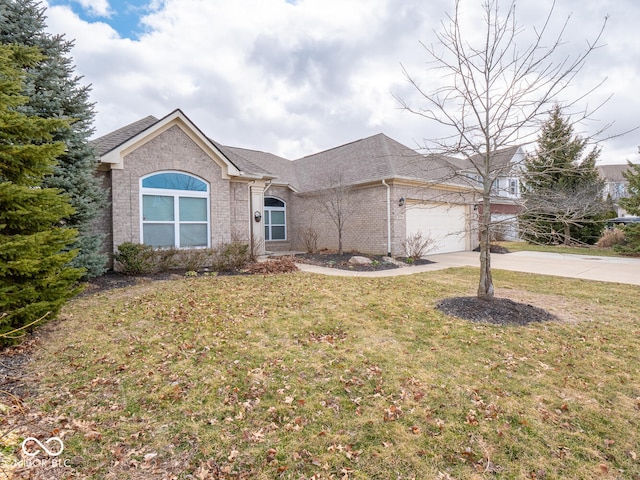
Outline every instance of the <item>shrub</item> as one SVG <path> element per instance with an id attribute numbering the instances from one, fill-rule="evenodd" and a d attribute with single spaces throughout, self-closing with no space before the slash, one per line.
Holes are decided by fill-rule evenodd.
<path id="1" fill-rule="evenodd" d="M 252 235 L 251 245 L 250 260 L 253 261 L 257 260 L 261 253 L 264 252 L 264 239 L 257 236 L 258 235 Z"/>
<path id="2" fill-rule="evenodd" d="M 616 245 L 623 244 L 625 240 L 625 235 L 623 230 L 617 227 L 612 228 L 604 230 L 600 238 L 596 244 L 597 247 L 602 248 L 610 248 Z"/>
<path id="3" fill-rule="evenodd" d="M 160 249 L 154 249 L 153 256 L 153 271 L 162 272 L 168 271 L 174 269 L 179 268 L 181 262 L 179 257 L 180 251 L 175 248 L 164 248 Z M 142 273 L 148 273 L 147 271 Z"/>
<path id="4" fill-rule="evenodd" d="M 134 275 L 150 273 L 156 270 L 157 265 L 154 248 L 148 245 L 129 242 L 124 242 L 117 247 L 118 249 L 114 256 L 115 261 L 119 264 L 121 272 L 128 275 Z"/>
<path id="5" fill-rule="evenodd" d="M 640 223 L 637 223 L 624 226 L 623 230 L 625 237 L 625 241 L 621 244 L 615 245 L 614 250 L 620 253 L 627 255 L 631 255 L 636 256 L 640 255 Z"/>
<path id="6" fill-rule="evenodd" d="M 180 268 L 184 268 L 188 271 L 198 271 L 208 266 L 212 263 L 216 253 L 216 249 L 191 249 L 187 250 L 178 251 L 178 259 L 177 264 Z"/>
<path id="7" fill-rule="evenodd" d="M 436 247 L 435 241 L 430 237 L 424 234 L 420 231 L 416 232 L 416 233 L 409 235 L 402 245 L 406 255 L 408 258 L 417 259 L 421 258 Z"/>
<path id="8" fill-rule="evenodd" d="M 227 271 L 236 271 L 241 269 L 249 262 L 251 257 L 250 246 L 246 243 L 238 241 L 231 241 L 233 242 L 223 244 L 214 250 L 211 266 L 213 270 L 226 272 Z"/>
<path id="9" fill-rule="evenodd" d="M 280 257 L 276 259 L 271 259 L 264 262 L 257 262 L 248 265 L 246 269 L 250 274 L 275 274 L 288 273 L 298 271 L 298 267 L 296 266 L 292 257 Z"/>
<path id="10" fill-rule="evenodd" d="M 300 238 L 301 242 L 305 249 L 306 253 L 313 253 L 317 252 L 318 246 L 318 238 L 319 234 L 314 228 L 309 226 L 302 229 L 300 233 Z"/>
<path id="11" fill-rule="evenodd" d="M 242 269 L 251 259 L 250 245 L 239 241 L 233 241 L 211 249 L 188 249 L 182 250 L 173 248 L 163 249 L 155 249 L 149 245 L 126 242 L 118 246 L 118 252 L 113 256 L 118 265 L 118 270 L 124 274 L 131 275 L 142 275 L 152 273 L 168 271 L 179 268 L 188 271 L 198 271 L 208 267 L 216 271 L 228 272 Z"/>

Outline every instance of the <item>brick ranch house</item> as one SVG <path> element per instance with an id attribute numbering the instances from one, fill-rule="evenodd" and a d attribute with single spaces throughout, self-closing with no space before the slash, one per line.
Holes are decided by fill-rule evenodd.
<path id="1" fill-rule="evenodd" d="M 437 155 L 425 156 L 382 134 L 376 135 L 293 161 L 267 153 L 222 145 L 210 139 L 179 109 L 160 119 L 150 116 L 94 140 L 99 159 L 98 173 L 110 195 L 110 205 L 96 224 L 105 237 L 105 248 L 111 254 L 124 242 L 144 243 L 159 247 L 199 248 L 215 246 L 236 239 L 254 243 L 260 253 L 303 250 L 305 233 L 316 232 L 318 248 L 337 248 L 337 229 L 331 217 L 324 212 L 321 203 L 342 194 L 347 205 L 343 233 L 344 251 L 356 250 L 362 253 L 404 255 L 403 244 L 408 236 L 419 231 L 433 239 L 437 247 L 430 253 L 471 250 L 477 246 L 477 208 L 479 197 L 474 178 L 459 174 L 469 167 L 459 160 Z M 516 149 L 504 155 L 507 160 L 518 153 Z M 508 195 L 495 205 L 509 204 Z M 506 207 L 496 207 L 501 215 Z"/>

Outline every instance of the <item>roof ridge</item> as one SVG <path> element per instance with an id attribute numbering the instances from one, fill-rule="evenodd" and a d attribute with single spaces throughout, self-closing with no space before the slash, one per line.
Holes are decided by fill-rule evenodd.
<path id="1" fill-rule="evenodd" d="M 379 133 L 366 137 L 365 137 L 349 142 L 327 149 L 317 152 L 312 154 L 306 155 L 295 160 L 294 161 L 300 160 L 312 157 L 318 155 L 328 153 L 328 152 L 361 142 L 365 140 L 371 139 L 378 136 L 385 135 L 382 133 Z"/>
<path id="2" fill-rule="evenodd" d="M 219 144 L 224 147 L 229 148 L 236 150 L 241 150 L 251 152 L 259 153 L 269 155 L 280 158 L 284 160 L 290 161 L 292 161 L 288 159 L 279 155 L 273 154 L 275 153 L 264 151 L 266 150 L 261 150 L 243 147 L 239 147 L 230 145 L 227 145 Z"/>

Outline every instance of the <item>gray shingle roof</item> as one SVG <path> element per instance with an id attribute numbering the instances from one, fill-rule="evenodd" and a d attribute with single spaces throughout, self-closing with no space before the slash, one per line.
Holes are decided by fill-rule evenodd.
<path id="1" fill-rule="evenodd" d="M 511 168 L 511 161 L 521 147 L 519 146 L 514 146 L 510 147 L 506 147 L 496 151 L 491 159 L 491 163 L 493 167 L 492 171 L 505 170 Z M 484 156 L 477 154 L 468 159 L 455 159 L 458 161 L 455 163 L 459 166 L 460 170 L 474 170 L 474 165 L 481 166 L 484 164 Z"/>
<path id="2" fill-rule="evenodd" d="M 222 145 L 214 141 L 212 141 L 223 153 L 224 155 L 244 172 L 251 174 L 265 175 L 270 176 L 276 176 L 280 179 L 284 179 L 285 182 L 292 183 L 294 177 L 288 174 L 288 170 L 293 170 L 289 167 L 290 161 L 272 154 L 264 152 Z"/>
<path id="3" fill-rule="evenodd" d="M 144 118 L 96 139 L 91 142 L 94 146 L 99 156 L 103 155 L 114 149 L 128 140 L 142 132 L 159 121 L 155 116 L 148 116 Z"/>
<path id="4" fill-rule="evenodd" d="M 463 160 L 437 155 L 424 155 L 382 134 L 375 135 L 292 161 L 269 153 L 241 148 L 226 146 L 210 140 L 230 161 L 246 174 L 267 177 L 275 177 L 276 182 L 289 184 L 298 191 L 309 192 L 340 185 L 354 185 L 376 181 L 387 180 L 392 178 L 459 185 L 468 185 L 467 180 L 457 177 L 455 173 L 471 166 L 470 160 Z M 102 156 L 157 123 L 159 119 L 149 116 L 92 141 L 98 152 Z M 516 152 L 518 147 L 502 150 L 497 160 L 501 163 L 510 160 Z"/>
<path id="5" fill-rule="evenodd" d="M 622 182 L 626 181 L 622 175 L 622 173 L 627 171 L 629 169 L 628 164 L 612 164 L 610 165 L 601 165 L 597 166 L 600 176 L 607 181 L 614 182 Z"/>
<path id="6" fill-rule="evenodd" d="M 349 185 L 394 178 L 414 179 L 424 181 L 445 181 L 451 184 L 454 169 L 444 156 L 434 155 L 425 156 L 382 134 L 379 134 L 347 144 L 293 161 L 297 173 L 298 187 L 301 191 L 312 191 L 339 185 Z"/>

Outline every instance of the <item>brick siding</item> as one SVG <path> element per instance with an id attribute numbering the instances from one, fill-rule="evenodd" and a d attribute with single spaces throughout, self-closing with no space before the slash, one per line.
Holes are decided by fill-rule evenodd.
<path id="1" fill-rule="evenodd" d="M 180 171 L 200 177 L 210 184 L 210 205 L 211 245 L 215 246 L 229 241 L 236 236 L 248 238 L 248 188 L 246 183 L 234 182 L 222 178 L 221 168 L 177 126 L 173 126 L 124 157 L 124 169 L 111 169 L 112 208 L 112 238 L 110 243 L 113 252 L 122 242 L 131 242 L 138 243 L 142 241 L 140 229 L 140 178 L 158 171 Z"/>

